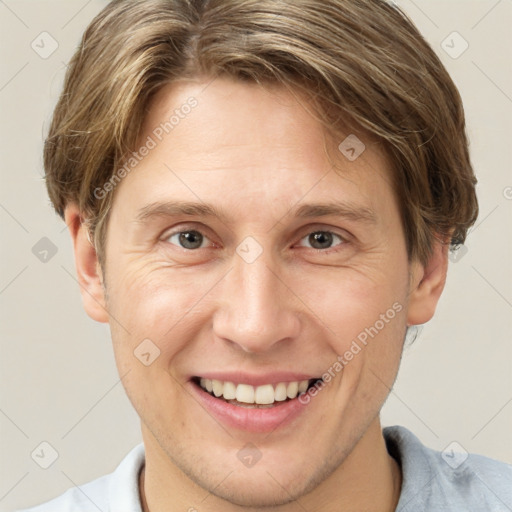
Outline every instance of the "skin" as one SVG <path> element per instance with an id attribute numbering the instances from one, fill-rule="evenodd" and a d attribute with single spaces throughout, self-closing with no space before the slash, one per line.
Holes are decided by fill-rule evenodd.
<path id="1" fill-rule="evenodd" d="M 152 101 L 142 131 L 141 142 L 192 95 L 199 103 L 117 186 L 108 226 L 105 265 L 102 271 L 75 204 L 67 206 L 66 217 L 74 244 L 78 276 L 86 312 L 97 321 L 110 323 L 116 361 L 128 396 L 140 416 L 147 463 L 140 484 L 144 510 L 257 511 L 389 511 L 396 509 L 402 478 L 397 464 L 387 453 L 378 416 L 397 374 L 407 325 L 426 323 L 433 315 L 446 278 L 447 246 L 436 243 L 429 263 L 409 262 L 396 198 L 390 184 L 391 169 L 381 147 L 360 132 L 356 135 L 367 144 L 363 155 L 350 163 L 325 136 L 323 128 L 287 89 L 216 79 L 206 88 L 207 81 L 187 81 L 164 87 Z M 250 433 L 220 424 L 187 393 L 188 377 L 215 369 L 247 371 L 295 370 L 321 376 L 366 328 L 370 327 L 397 302 L 403 309 L 313 398 L 305 411 L 291 423 L 270 433 Z M 208 203 L 224 213 L 225 219 L 195 215 L 160 215 L 137 221 L 139 210 L 156 201 Z M 374 221 L 336 215 L 297 218 L 295 210 L 304 204 L 341 202 L 373 212 Z M 149 367 L 133 356 L 135 348 L 148 337 L 162 352 Z M 263 253 L 249 264 L 235 250 L 248 235 L 258 241 Z M 205 235 L 201 249 L 184 249 L 172 233 L 196 230 Z M 249 441 L 259 449 L 262 458 L 250 469 L 241 464 L 236 453 Z M 335 232 L 331 248 L 312 248 L 310 234 L 320 231 Z M 323 146 L 327 146 L 333 159 L 330 163 Z"/>

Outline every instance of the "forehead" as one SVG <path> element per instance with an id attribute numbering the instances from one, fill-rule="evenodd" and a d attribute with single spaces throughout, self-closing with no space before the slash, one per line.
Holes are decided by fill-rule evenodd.
<path id="1" fill-rule="evenodd" d="M 239 159 L 247 164 L 246 157 L 249 152 L 259 153 L 259 158 L 255 164 L 267 157 L 270 151 L 274 152 L 275 166 L 279 163 L 276 159 L 286 153 L 292 153 L 296 161 L 314 162 L 324 144 L 324 132 L 320 124 L 314 121 L 305 109 L 308 107 L 304 98 L 297 98 L 284 87 L 237 82 L 228 79 L 218 78 L 209 82 L 179 82 L 161 89 L 150 104 L 143 126 L 143 138 L 163 126 L 165 139 L 174 149 L 183 151 L 173 156 L 186 159 L 207 157 L 209 170 L 225 166 L 225 160 L 219 162 L 211 156 L 221 155 L 229 158 L 235 167 Z M 181 114 L 189 103 L 196 103 L 188 114 Z M 173 119 L 173 126 L 165 125 L 165 121 Z M 179 164 L 181 158 L 174 161 Z"/>
<path id="2" fill-rule="evenodd" d="M 191 81 L 174 83 L 161 89 L 151 101 L 142 128 L 138 148 L 150 145 L 150 149 L 117 188 L 116 196 L 128 196 L 131 204 L 144 208 L 143 202 L 165 201 L 169 196 L 179 196 L 186 200 L 214 200 L 218 202 L 238 202 L 238 206 L 275 209 L 278 205 L 291 206 L 305 198 L 348 199 L 372 210 L 378 194 L 388 200 L 392 192 L 388 162 L 381 148 L 366 135 L 347 132 L 332 140 L 304 97 L 283 87 L 261 85 L 218 78 L 212 81 Z"/>

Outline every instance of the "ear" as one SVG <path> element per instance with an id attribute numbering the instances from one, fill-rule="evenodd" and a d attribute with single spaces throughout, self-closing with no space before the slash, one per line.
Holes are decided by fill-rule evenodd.
<path id="1" fill-rule="evenodd" d="M 412 264 L 412 268 L 410 284 L 410 297 L 407 315 L 407 325 L 414 325 L 423 324 L 429 321 L 433 317 L 438 302 L 445 285 L 448 265 L 448 258 L 449 244 L 435 239 L 432 254 L 427 263 L 423 265 L 417 261 Z"/>
<path id="2" fill-rule="evenodd" d="M 85 311 L 93 319 L 99 322 L 108 322 L 109 318 L 108 312 L 106 308 L 106 303 L 103 285 L 103 278 L 96 251 L 88 236 L 87 227 L 76 204 L 69 204 L 66 208 L 64 213 L 65 219 L 67 225 L 72 239 L 74 251 L 76 271 Z"/>

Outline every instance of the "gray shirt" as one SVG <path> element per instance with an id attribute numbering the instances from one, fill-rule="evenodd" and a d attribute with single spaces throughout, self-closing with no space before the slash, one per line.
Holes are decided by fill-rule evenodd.
<path id="1" fill-rule="evenodd" d="M 453 448 L 440 452 L 425 447 L 414 434 L 402 427 L 386 427 L 383 431 L 386 440 L 388 451 L 401 465 L 403 480 L 400 498 L 396 511 L 401 512 L 423 511 L 428 512 L 460 511 L 483 512 L 512 512 L 512 466 L 483 456 L 466 453 Z"/>
<path id="2" fill-rule="evenodd" d="M 442 453 L 425 447 L 416 436 L 402 426 L 386 427 L 383 431 L 389 453 L 400 463 L 403 478 L 401 493 L 396 512 L 442 512 L 446 511 L 495 512 L 512 512 L 512 466 L 481 456 L 458 452 L 450 447 Z M 81 486 L 72 488 L 59 497 L 42 505 L 25 510 L 24 512 L 125 512 L 142 512 L 139 499 L 138 476 L 144 464 L 144 446 L 140 443 L 123 460 L 114 472 Z"/>

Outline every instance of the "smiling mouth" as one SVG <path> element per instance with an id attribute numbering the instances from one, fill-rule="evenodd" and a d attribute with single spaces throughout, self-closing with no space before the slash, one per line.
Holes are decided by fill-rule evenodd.
<path id="1" fill-rule="evenodd" d="M 270 408 L 295 399 L 302 393 L 306 393 L 317 382 L 323 379 L 317 378 L 299 381 L 281 382 L 275 385 L 267 384 L 256 386 L 241 383 L 237 384 L 232 382 L 198 377 L 195 377 L 191 380 L 204 391 L 208 393 L 213 397 L 240 407 L 251 408 Z"/>

